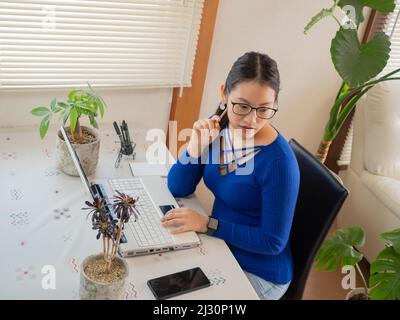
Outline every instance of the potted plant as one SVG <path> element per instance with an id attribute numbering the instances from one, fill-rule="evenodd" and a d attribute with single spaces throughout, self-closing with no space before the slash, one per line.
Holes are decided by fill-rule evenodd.
<path id="1" fill-rule="evenodd" d="M 372 262 L 370 270 L 371 275 L 369 281 L 370 289 L 370 297 L 374 300 L 400 300 L 400 229 L 397 229 L 381 234 L 381 238 L 385 241 L 385 247 L 378 255 L 376 259 Z"/>
<path id="2" fill-rule="evenodd" d="M 53 99 L 50 104 L 49 108 L 45 107 L 37 107 L 31 110 L 32 115 L 43 117 L 39 127 L 40 136 L 42 140 L 47 133 L 51 119 L 56 113 L 61 117 L 64 125 L 69 118 L 70 126 L 65 128 L 68 135 L 78 155 L 84 171 L 86 175 L 90 175 L 94 173 L 96 169 L 98 161 L 100 142 L 99 134 L 94 130 L 88 127 L 81 125 L 80 118 L 84 115 L 88 117 L 91 125 L 98 130 L 96 118 L 99 112 L 102 119 L 106 105 L 103 99 L 93 91 L 89 84 L 87 89 L 74 89 L 69 92 L 67 101 L 63 102 Z M 56 167 L 68 175 L 78 176 L 78 173 L 73 163 L 64 140 L 60 131 L 58 130 L 56 146 Z"/>
<path id="3" fill-rule="evenodd" d="M 103 249 L 102 253 L 95 255 L 88 256 L 81 265 L 80 282 L 80 295 L 81 299 L 100 300 L 107 299 L 120 299 L 124 291 L 125 283 L 129 273 L 129 269 L 127 263 L 121 258 L 117 256 L 120 242 L 123 230 L 126 223 L 128 223 L 133 214 L 135 221 L 138 219 L 139 213 L 136 207 L 137 200 L 125 194 L 117 191 L 117 195 L 114 198 L 114 202 L 112 206 L 118 217 L 113 217 L 107 209 L 103 199 L 98 198 L 91 202 L 87 201 L 85 202 L 88 207 L 81 209 L 90 210 L 88 216 L 91 215 L 92 229 L 98 231 L 96 239 L 102 239 Z"/>
<path id="4" fill-rule="evenodd" d="M 317 22 L 326 17 L 331 17 L 339 24 L 339 29 L 331 43 L 330 54 L 331 52 L 331 59 L 336 70 L 343 81 L 342 85 L 339 90 L 330 112 L 329 118 L 325 126 L 324 134 L 319 146 L 316 156 L 323 164 L 325 161 L 331 144 L 339 132 L 343 124 L 359 100 L 375 85 L 382 82 L 400 79 L 394 75 L 400 71 L 400 68 L 378 78 L 373 80 L 385 67 L 388 61 L 389 57 L 391 43 L 389 37 L 383 32 L 378 33 L 369 41 L 365 43 L 361 43 L 358 36 L 358 30 L 360 23 L 364 20 L 363 13 L 364 7 L 368 7 L 382 13 L 388 14 L 395 9 L 395 0 L 371 0 L 367 1 L 363 0 L 334 0 L 331 8 L 323 9 L 316 15 L 311 20 L 304 29 L 305 35 Z M 337 8 L 341 9 L 346 14 L 346 18 L 342 24 L 335 15 Z"/>
<path id="5" fill-rule="evenodd" d="M 324 241 L 316 257 L 317 263 L 314 267 L 330 272 L 334 271 L 339 267 L 350 266 L 355 267 L 363 282 L 363 287 L 352 289 L 346 296 L 346 300 L 365 300 L 400 299 L 400 229 L 395 230 L 381 234 L 381 238 L 385 240 L 386 244 L 384 249 L 379 253 L 375 261 L 371 262 L 369 282 L 367 280 L 358 264 L 363 259 L 363 254 L 356 250 L 355 246 L 362 247 L 365 241 L 364 231 L 360 227 L 338 228 L 333 234 L 331 238 Z"/>
<path id="6" fill-rule="evenodd" d="M 367 282 L 358 264 L 362 260 L 363 256 L 361 253 L 356 250 L 355 246 L 362 246 L 365 242 L 365 238 L 363 230 L 357 227 L 352 227 L 348 228 L 341 228 L 336 230 L 333 234 L 331 238 L 324 241 L 319 250 L 316 257 L 317 262 L 315 266 L 318 269 L 322 269 L 329 272 L 336 271 L 339 266 L 341 270 L 344 266 L 350 266 L 355 267 L 361 278 L 363 283 L 363 288 L 355 290 L 358 295 L 352 296 L 348 295 L 348 299 L 368 299 L 369 295 L 369 290 Z"/>

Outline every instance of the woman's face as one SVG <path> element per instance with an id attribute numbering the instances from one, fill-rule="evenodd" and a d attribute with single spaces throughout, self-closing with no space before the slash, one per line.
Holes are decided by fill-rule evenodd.
<path id="1" fill-rule="evenodd" d="M 260 83 L 252 81 L 250 82 L 244 82 L 240 83 L 232 90 L 228 96 L 225 96 L 224 91 L 224 85 L 221 85 L 221 91 L 222 101 L 228 106 L 228 116 L 230 128 L 241 134 L 243 139 L 251 139 L 265 126 L 268 120 L 260 118 L 256 114 L 256 110 L 252 109 L 250 113 L 246 115 L 239 115 L 234 112 L 232 103 L 243 103 L 256 108 L 264 107 L 275 108 L 275 98 L 276 94 L 275 90 L 268 86 L 259 84 Z"/>

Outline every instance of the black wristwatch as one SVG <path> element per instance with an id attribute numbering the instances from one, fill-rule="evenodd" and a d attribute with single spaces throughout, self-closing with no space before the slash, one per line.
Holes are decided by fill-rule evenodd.
<path id="1" fill-rule="evenodd" d="M 211 216 L 210 215 L 208 221 L 207 226 L 207 230 L 205 234 L 210 235 L 211 235 L 217 230 L 218 226 L 218 221 L 215 217 Z"/>

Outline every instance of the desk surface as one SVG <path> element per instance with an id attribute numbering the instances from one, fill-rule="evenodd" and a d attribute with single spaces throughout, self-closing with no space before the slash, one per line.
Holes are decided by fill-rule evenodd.
<path id="1" fill-rule="evenodd" d="M 101 251 L 101 243 L 95 239 L 96 234 L 86 217 L 85 211 L 81 210 L 88 198 L 79 178 L 67 176 L 56 169 L 54 157 L 55 145 L 55 131 L 50 131 L 44 140 L 40 140 L 36 127 L 0 128 L 0 196 L 2 205 L 0 211 L 0 253 L 1 257 L 0 270 L 0 299 L 78 299 L 80 262 L 87 256 Z M 198 266 L 202 268 L 212 283 L 211 287 L 174 298 L 177 299 L 259 299 L 254 290 L 223 240 L 201 235 L 202 244 L 198 248 L 132 258 L 126 260 L 131 268 L 124 299 L 155 299 L 146 284 L 148 279 Z M 115 170 L 114 165 L 117 152 L 116 137 L 111 127 L 106 126 L 100 130 L 101 139 L 100 154 L 96 175 L 90 178 L 123 178 L 130 177 L 129 163 L 131 159 L 124 157 L 119 168 Z M 152 143 L 145 140 L 145 130 L 136 130 L 131 138 L 137 143 L 136 154 L 136 161 L 145 161 L 145 149 Z M 44 290 L 42 286 L 48 272 L 47 266 L 54 267 L 56 278 L 56 288 Z M 180 205 L 202 210 L 197 198 L 192 196 L 188 198 L 177 199 Z"/>

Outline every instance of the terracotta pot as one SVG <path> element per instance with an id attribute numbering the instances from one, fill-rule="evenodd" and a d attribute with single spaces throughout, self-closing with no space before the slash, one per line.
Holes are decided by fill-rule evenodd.
<path id="1" fill-rule="evenodd" d="M 96 137 L 96 139 L 94 142 L 86 144 L 73 144 L 73 148 L 75 149 L 84 171 L 87 176 L 89 176 L 95 172 L 97 165 L 99 156 L 100 142 L 99 136 L 97 132 L 93 129 L 88 127 L 82 126 L 82 130 L 86 131 Z M 67 148 L 66 142 L 62 138 L 61 131 L 58 131 L 56 145 L 56 165 L 58 169 L 66 174 L 73 176 L 79 176 L 78 172 L 73 162 L 69 152 Z M 65 131 L 69 132 L 69 127 L 67 127 Z"/>
<path id="2" fill-rule="evenodd" d="M 109 283 L 103 283 L 95 281 L 89 278 L 85 273 L 85 268 L 91 261 L 99 258 L 103 259 L 103 254 L 99 254 L 95 255 L 92 255 L 86 258 L 81 265 L 80 276 L 80 285 L 79 294 L 81 300 L 121 300 L 125 290 L 126 281 L 128 277 L 129 273 L 129 268 L 127 263 L 122 259 L 116 256 L 114 261 L 117 260 L 121 262 L 125 270 L 125 274 L 123 278 L 115 282 Z"/>

